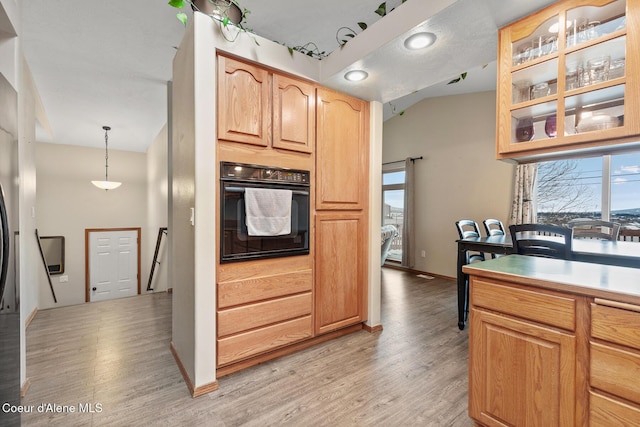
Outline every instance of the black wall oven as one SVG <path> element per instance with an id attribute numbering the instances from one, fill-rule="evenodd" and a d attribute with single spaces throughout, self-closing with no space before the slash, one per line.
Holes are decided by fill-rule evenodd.
<path id="1" fill-rule="evenodd" d="M 221 232 L 220 249 L 221 263 L 309 254 L 310 207 L 310 175 L 309 171 L 225 162 L 221 162 L 220 185 Z M 247 221 L 247 203 L 273 203 L 277 197 L 276 210 L 283 204 L 287 210 L 290 196 L 290 217 L 285 217 L 287 223 L 284 232 L 256 232 L 253 222 L 248 228 Z M 257 192 L 263 199 L 256 200 L 253 195 Z M 249 207 L 250 217 L 255 205 Z M 287 200 L 283 203 L 281 197 Z"/>

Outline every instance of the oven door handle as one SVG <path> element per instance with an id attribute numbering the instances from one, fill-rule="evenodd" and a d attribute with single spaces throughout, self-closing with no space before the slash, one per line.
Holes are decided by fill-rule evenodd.
<path id="1" fill-rule="evenodd" d="M 223 189 L 227 192 L 234 193 L 244 193 L 246 188 L 242 187 L 226 187 Z M 300 190 L 292 190 L 292 194 L 298 195 L 309 196 L 309 192 L 308 191 Z"/>

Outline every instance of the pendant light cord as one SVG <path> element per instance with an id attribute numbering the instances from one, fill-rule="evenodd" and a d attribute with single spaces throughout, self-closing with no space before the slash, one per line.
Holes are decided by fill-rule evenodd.
<path id="1" fill-rule="evenodd" d="M 107 126 L 102 126 L 105 131 L 105 181 L 108 182 L 108 132 L 111 128 Z"/>

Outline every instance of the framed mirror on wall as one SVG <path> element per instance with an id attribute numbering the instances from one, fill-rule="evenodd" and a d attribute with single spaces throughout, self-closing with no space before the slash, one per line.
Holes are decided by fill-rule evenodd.
<path id="1" fill-rule="evenodd" d="M 48 270 L 50 275 L 55 275 L 64 273 L 65 261 L 65 240 L 64 236 L 40 236 L 40 240 L 43 253 L 46 260 Z"/>

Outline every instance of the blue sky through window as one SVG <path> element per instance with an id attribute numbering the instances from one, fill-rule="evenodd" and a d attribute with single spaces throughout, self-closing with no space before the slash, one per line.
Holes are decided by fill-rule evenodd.
<path id="1" fill-rule="evenodd" d="M 390 191 L 386 190 L 385 193 L 384 200 L 383 202 L 393 207 L 402 209 L 404 206 L 404 190 L 400 190 Z M 387 172 L 383 173 L 383 185 L 404 184 L 405 178 L 405 170 L 393 172 Z"/>
<path id="2" fill-rule="evenodd" d="M 611 210 L 615 211 L 629 209 L 640 209 L 640 153 L 631 153 L 633 154 L 616 155 L 612 156 L 611 165 Z"/>
<path id="3" fill-rule="evenodd" d="M 541 181 L 553 176 L 559 187 L 565 187 L 566 193 L 552 185 L 544 186 L 545 190 L 558 194 L 552 195 L 538 193 L 539 201 L 538 212 L 587 212 L 600 213 L 602 208 L 602 194 L 607 192 L 608 188 L 603 188 L 603 157 L 594 157 L 578 159 L 563 160 L 541 164 L 539 171 L 539 191 L 541 187 Z M 640 209 L 640 153 L 611 155 L 611 212 L 632 209 Z M 576 202 L 571 204 L 564 202 L 577 194 L 581 195 Z M 558 169 L 549 171 L 548 164 L 558 164 Z M 559 173 L 558 170 L 568 170 L 564 173 Z"/>

